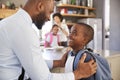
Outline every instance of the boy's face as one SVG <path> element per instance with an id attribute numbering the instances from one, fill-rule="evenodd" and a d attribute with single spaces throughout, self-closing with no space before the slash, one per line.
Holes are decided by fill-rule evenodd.
<path id="1" fill-rule="evenodd" d="M 85 42 L 84 39 L 85 41 L 84 32 L 84 28 L 77 24 L 71 28 L 71 33 L 70 33 L 68 42 L 69 44 L 68 45 L 74 49 L 80 49 L 84 47 Z"/>
<path id="2" fill-rule="evenodd" d="M 52 30 L 53 34 L 56 35 L 59 29 L 56 25 Z"/>

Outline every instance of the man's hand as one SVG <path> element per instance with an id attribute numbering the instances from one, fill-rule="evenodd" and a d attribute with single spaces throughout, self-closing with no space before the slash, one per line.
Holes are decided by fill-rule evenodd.
<path id="1" fill-rule="evenodd" d="M 97 65 L 95 61 L 93 59 L 88 62 L 84 62 L 86 57 L 86 54 L 84 54 L 80 60 L 78 64 L 77 68 L 74 72 L 75 78 L 76 79 L 86 78 L 89 77 L 95 73 L 96 73 Z"/>

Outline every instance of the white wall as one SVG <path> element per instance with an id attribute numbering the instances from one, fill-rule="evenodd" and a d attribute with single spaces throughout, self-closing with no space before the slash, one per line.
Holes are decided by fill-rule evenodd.
<path id="1" fill-rule="evenodd" d="M 109 44 L 110 50 L 115 51 L 120 51 L 120 8 L 119 10 L 120 6 L 119 3 L 120 5 L 120 0 L 110 0 L 110 39 Z M 94 5 L 96 9 L 97 18 L 98 17 L 99 17 L 103 19 L 103 36 L 105 36 L 104 32 L 105 32 L 104 26 L 105 28 L 104 23 L 105 25 L 105 19 L 104 15 L 105 17 L 104 10 L 105 9 L 104 6 L 105 0 L 94 0 L 95 5 L 94 3 Z M 104 42 L 106 41 L 102 41 Z M 104 44 L 106 43 L 102 43 Z"/>
<path id="2" fill-rule="evenodd" d="M 120 0 L 110 0 L 110 50 L 115 50 L 113 51 L 117 50 L 115 51 L 120 51 Z"/>

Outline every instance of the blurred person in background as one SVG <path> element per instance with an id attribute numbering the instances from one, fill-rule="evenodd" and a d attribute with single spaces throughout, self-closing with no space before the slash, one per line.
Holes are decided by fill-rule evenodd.
<path id="1" fill-rule="evenodd" d="M 45 41 L 44 47 L 54 47 L 62 45 L 60 43 L 60 39 L 58 33 L 59 28 L 58 25 L 54 24 L 50 32 L 45 35 L 46 36 Z"/>
<path id="2" fill-rule="evenodd" d="M 53 16 L 54 22 L 59 26 L 59 30 L 58 33 L 60 36 L 61 47 L 62 46 L 68 47 L 67 46 L 67 37 L 69 34 L 69 30 L 67 25 L 63 20 L 63 16 L 59 13 L 54 13 Z"/>

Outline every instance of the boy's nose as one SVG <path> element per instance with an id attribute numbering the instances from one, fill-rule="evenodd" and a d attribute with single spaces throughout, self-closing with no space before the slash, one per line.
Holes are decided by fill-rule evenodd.
<path id="1" fill-rule="evenodd" d="M 70 38 L 72 37 L 70 33 L 67 37 L 67 39 L 72 39 Z"/>

